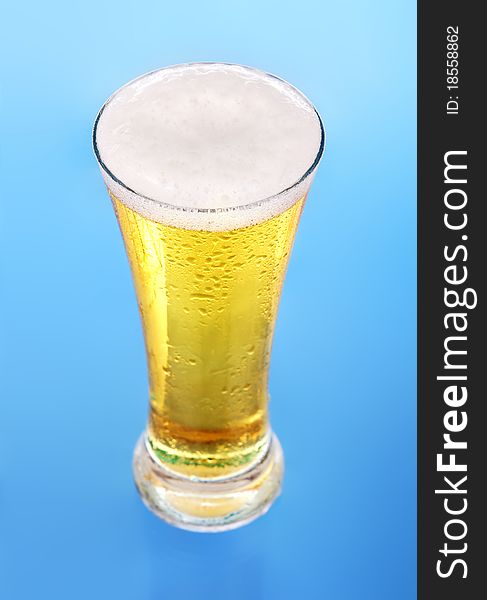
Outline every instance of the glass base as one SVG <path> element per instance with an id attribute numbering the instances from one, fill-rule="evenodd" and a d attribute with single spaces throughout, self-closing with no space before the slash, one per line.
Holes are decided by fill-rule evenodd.
<path id="1" fill-rule="evenodd" d="M 244 471 L 230 477 L 214 479 L 201 479 L 184 477 L 171 471 L 154 458 L 147 448 L 145 433 L 139 439 L 134 452 L 133 469 L 136 486 L 146 506 L 159 517 L 174 526 L 191 531 L 216 532 L 238 528 L 254 520 L 266 512 L 280 492 L 284 466 L 282 450 L 277 438 L 273 433 L 267 450 L 260 460 Z"/>

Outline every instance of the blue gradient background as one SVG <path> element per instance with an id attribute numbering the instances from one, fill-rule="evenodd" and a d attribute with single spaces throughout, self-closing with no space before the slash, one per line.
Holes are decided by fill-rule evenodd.
<path id="1" fill-rule="evenodd" d="M 44 2 L 11 3 L 3 12 L 1 84 L 2 293 L 0 297 L 3 339 L 0 427 L 0 597 L 10 599 L 252 599 L 401 600 L 415 598 L 415 93 L 415 6 L 411 1 L 327 1 L 99 2 Z M 201 59 L 250 64 L 279 75 L 306 92 L 324 117 L 329 144 L 302 220 L 285 287 L 274 346 L 271 383 L 273 425 L 285 449 L 287 465 L 284 493 L 267 516 L 243 529 L 219 535 L 202 535 L 176 530 L 159 521 L 144 508 L 134 490 L 130 468 L 132 449 L 146 419 L 146 374 L 142 337 L 123 244 L 90 147 L 91 126 L 98 109 L 111 92 L 133 77 L 160 66 Z"/>

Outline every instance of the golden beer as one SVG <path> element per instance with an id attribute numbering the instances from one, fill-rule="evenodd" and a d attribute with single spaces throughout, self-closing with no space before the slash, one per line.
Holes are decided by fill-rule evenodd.
<path id="1" fill-rule="evenodd" d="M 95 153 L 111 198 L 128 254 L 144 332 L 149 378 L 149 419 L 134 452 L 133 469 L 135 482 L 145 504 L 160 517 L 178 527 L 200 531 L 216 531 L 236 528 L 265 513 L 280 492 L 283 469 L 282 449 L 268 422 L 268 377 L 272 340 L 283 280 L 301 212 L 324 147 L 322 122 L 313 106 L 298 90 L 276 77 L 248 67 L 214 63 L 176 65 L 147 74 L 121 87 L 103 106 L 95 122 L 93 138 Z"/>
<path id="2" fill-rule="evenodd" d="M 159 459 L 179 472 L 205 477 L 220 476 L 239 469 L 257 457 L 268 441 L 267 429 L 268 371 L 273 331 L 284 274 L 303 203 L 303 198 L 281 214 L 262 223 L 234 230 L 218 232 L 187 230 L 161 224 L 144 218 L 112 196 L 131 266 L 144 330 L 150 382 L 150 408 L 148 437 L 151 448 Z"/>

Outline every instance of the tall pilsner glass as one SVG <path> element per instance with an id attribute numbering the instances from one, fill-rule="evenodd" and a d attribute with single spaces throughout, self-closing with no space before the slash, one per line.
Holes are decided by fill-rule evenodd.
<path id="1" fill-rule="evenodd" d="M 149 374 L 150 402 L 148 425 L 136 446 L 133 465 L 136 485 L 147 507 L 171 524 L 191 530 L 214 531 L 236 528 L 265 513 L 280 491 L 283 469 L 282 451 L 268 420 L 268 373 L 273 332 L 284 275 L 303 205 L 325 145 L 321 119 L 310 102 L 295 88 L 279 78 L 248 67 L 214 63 L 195 63 L 165 68 L 139 77 L 116 91 L 98 113 L 94 129 L 94 149 L 117 216 L 132 271 L 144 332 Z"/>

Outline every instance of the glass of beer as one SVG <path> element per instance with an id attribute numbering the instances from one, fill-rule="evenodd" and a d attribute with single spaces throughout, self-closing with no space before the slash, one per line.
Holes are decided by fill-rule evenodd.
<path id="1" fill-rule="evenodd" d="M 255 69 L 232 64 L 196 63 L 168 67 L 144 75 L 123 86 L 108 99 L 97 116 L 93 137 L 94 150 L 120 226 L 132 272 L 144 332 L 149 378 L 149 422 L 135 449 L 133 467 L 136 485 L 144 502 L 156 514 L 177 527 L 199 531 L 219 531 L 239 527 L 266 512 L 280 491 L 283 472 L 283 458 L 280 444 L 270 428 L 268 414 L 268 376 L 272 339 L 283 280 L 301 212 L 324 148 L 324 131 L 318 112 L 303 94 L 282 79 Z"/>

